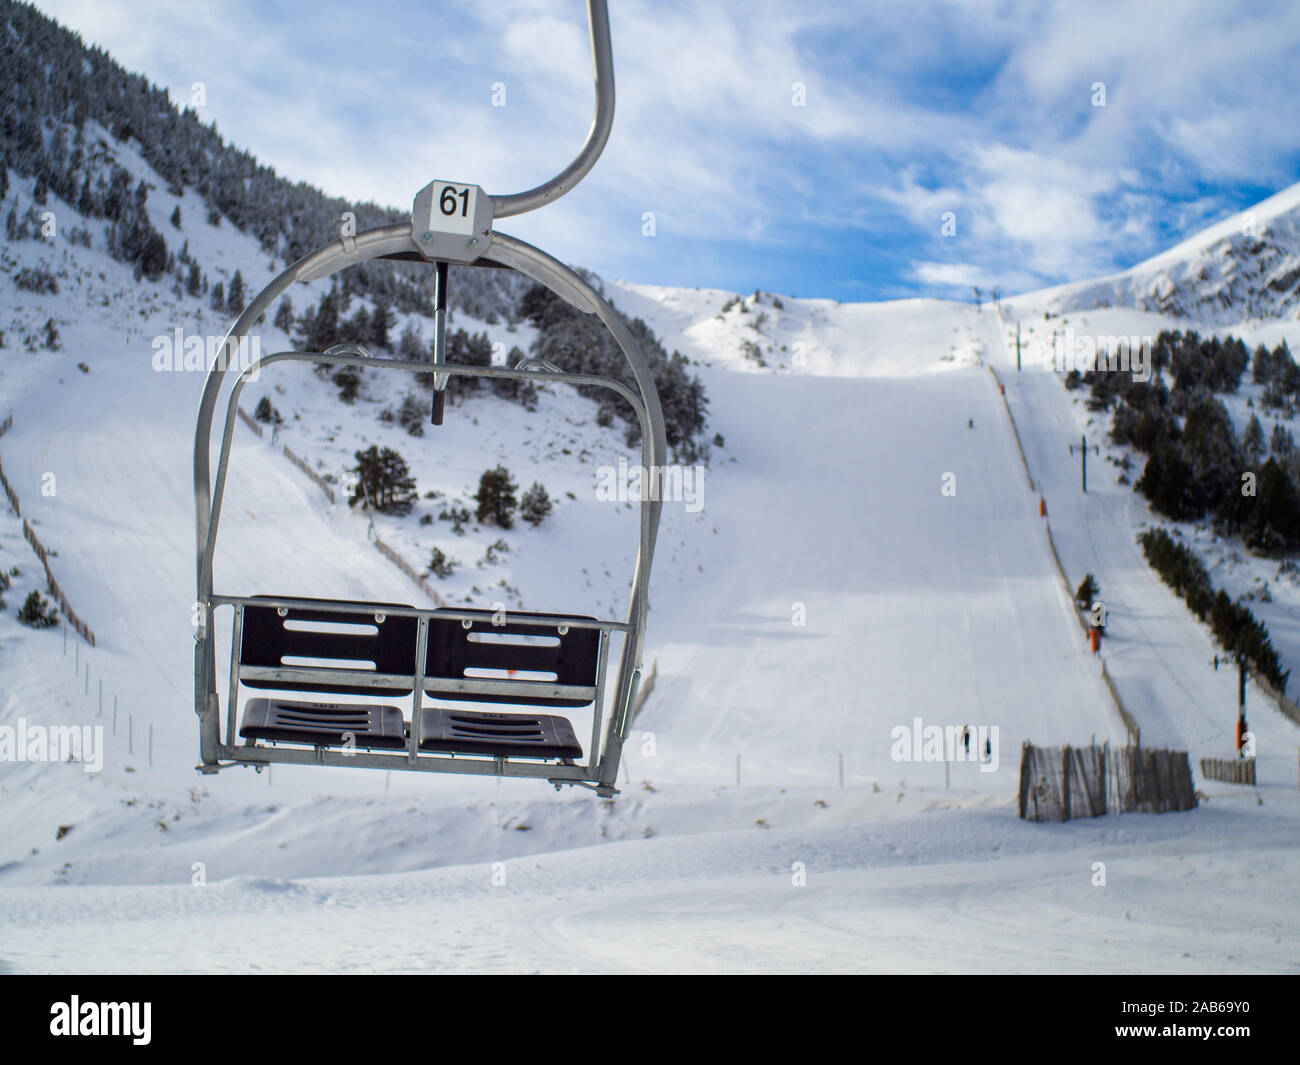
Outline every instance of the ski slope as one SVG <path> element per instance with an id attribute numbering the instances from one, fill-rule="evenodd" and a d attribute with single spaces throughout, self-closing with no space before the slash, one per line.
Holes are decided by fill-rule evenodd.
<path id="1" fill-rule="evenodd" d="M 1017 470 L 1019 461 L 987 374 L 969 367 L 914 379 L 711 373 L 714 417 L 739 460 L 710 478 L 709 512 L 722 530 L 703 574 L 654 596 L 650 653 L 659 659 L 660 682 L 639 724 L 665 735 L 657 757 L 682 761 L 687 776 L 725 781 L 737 755 L 765 783 L 828 780 L 843 753 L 848 772 L 868 778 L 914 777 L 942 786 L 942 765 L 891 762 L 890 729 L 920 716 L 926 723 L 1000 727 L 999 773 L 964 773 L 964 785 L 1013 789 L 1022 739 L 1088 742 L 1090 737 L 1122 739 L 1123 729 L 1081 641 Z M 956 495 L 943 495 L 943 477 L 955 474 Z M 927 440 L 925 448 L 899 448 L 891 441 Z"/>
<path id="2" fill-rule="evenodd" d="M 1104 428 L 1073 403 L 1057 375 L 1045 370 L 1041 345 L 1025 349 L 1019 374 L 1005 324 L 991 308 L 986 311 L 990 349 L 998 356 L 1009 404 L 1018 426 L 1031 473 L 1047 504 L 1055 542 L 1072 583 L 1091 571 L 1100 585 L 1109 623 L 1104 653 L 1111 674 L 1140 725 L 1144 745 L 1189 750 L 1194 764 L 1202 757 L 1234 758 L 1239 680 L 1234 665 L 1213 666 L 1214 656 L 1223 654 L 1207 630 L 1147 564 L 1136 538 L 1138 530 L 1153 519 L 1144 499 L 1118 480 L 1117 471 L 1104 457 L 1111 452 Z M 1300 728 L 1280 713 L 1275 704 L 1251 680 L 1247 696 L 1247 721 L 1257 740 L 1257 780 L 1290 784 L 1295 781 Z M 1141 335 L 1158 331 L 1144 314 L 1127 311 L 1100 311 L 1070 317 L 1079 333 Z M 1090 453 L 1087 495 L 1081 491 L 1079 456 L 1067 449 L 1084 434 L 1102 447 L 1102 457 Z"/>
<path id="3" fill-rule="evenodd" d="M 290 767 L 199 777 L 191 691 L 194 536 L 190 457 L 201 375 L 154 371 L 149 342 L 184 319 L 199 333 L 221 328 L 210 314 L 144 284 L 101 254 L 33 244 L 10 250 L 19 261 L 56 259 L 68 276 L 62 296 L 5 295 L 10 335 L 59 315 L 63 351 L 0 354 L 0 415 L 15 412 L 0 457 L 69 597 L 100 637 L 95 649 L 16 625 L 13 612 L 38 572 L 13 515 L 0 515 L 0 565 L 21 567 L 0 622 L 0 721 L 104 726 L 105 769 L 88 775 L 79 764 L 0 763 L 0 966 L 15 971 L 882 971 L 1295 970 L 1296 796 L 1282 759 L 1297 738 L 1251 710 L 1265 750 L 1258 791 L 1206 784 L 1198 811 L 1051 826 L 1018 823 L 1014 803 L 1020 743 L 1122 742 L 1124 731 L 1071 612 L 987 360 L 1007 366 L 999 322 L 970 307 L 922 299 L 870 306 L 753 298 L 721 311 L 730 294 L 610 284 L 613 300 L 695 361 L 708 389 L 714 448 L 700 511 L 669 502 L 652 584 L 646 664 L 657 663 L 657 685 L 635 725 L 614 801 L 527 783 Z M 451 409 L 447 434 L 408 438 L 376 417 L 393 396 L 376 392 L 347 407 L 313 376 L 260 386 L 286 413 L 285 440 L 334 473 L 361 442 L 397 442 L 425 487 L 462 500 L 478 470 L 506 460 L 525 483 L 544 470 L 560 506 L 542 529 L 512 531 L 505 561 L 477 557 L 499 532 L 472 528 L 463 539 L 412 518 L 376 525 L 416 561 L 436 542 L 462 554 L 455 592 L 551 609 L 606 607 L 630 559 L 629 510 L 595 499 L 596 465 L 628 451 L 587 400 L 546 393 L 536 413 L 484 396 Z M 1067 569 L 1093 564 L 1114 614 L 1106 653 L 1147 741 L 1218 754 L 1232 723 L 1196 628 L 1136 556 L 1124 496 L 1099 489 L 1070 511 L 1072 408 L 1050 375 L 1021 373 L 1007 390 L 1035 476 L 1043 482 Z M 421 594 L 367 542 L 367 520 L 326 498 L 268 445 L 238 423 L 217 582 L 230 590 L 421 602 Z M 893 731 L 924 724 L 997 728 L 988 764 L 900 759 Z M 258 261 L 253 242 L 225 231 L 221 262 Z M 1106 888 L 1093 886 L 1096 861 L 1111 870 Z"/>

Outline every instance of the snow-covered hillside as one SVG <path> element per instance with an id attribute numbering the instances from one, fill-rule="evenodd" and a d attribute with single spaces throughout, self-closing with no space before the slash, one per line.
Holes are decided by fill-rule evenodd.
<path id="1" fill-rule="evenodd" d="M 14 619 L 39 570 L 14 515 L 0 513 L 0 566 L 19 569 L 0 619 L 0 723 L 104 726 L 104 769 L 26 761 L 0 764 L 0 964 L 16 970 L 786 970 L 1295 969 L 1296 796 L 1294 770 L 1300 731 L 1252 695 L 1252 722 L 1265 746 L 1258 790 L 1199 782 L 1206 798 L 1195 812 L 1047 826 L 1017 822 L 1014 806 L 1020 743 L 1124 742 L 1125 730 L 1074 619 L 989 364 L 1002 372 L 1033 476 L 1044 488 L 1067 569 L 1098 572 L 1116 618 L 1104 655 L 1147 740 L 1220 756 L 1231 753 L 1230 678 L 1214 676 L 1204 635 L 1134 553 L 1132 497 L 1112 484 L 1078 502 L 1066 445 L 1078 429 L 1068 395 L 1040 366 L 1015 375 L 1003 321 L 989 311 L 931 299 L 872 305 L 608 283 L 613 301 L 694 362 L 708 389 L 711 456 L 698 506 L 667 504 L 652 587 L 646 658 L 658 681 L 632 733 L 617 799 L 554 793 L 540 784 L 289 767 L 200 778 L 191 700 L 193 564 L 192 428 L 202 374 L 155 369 L 153 341 L 174 331 L 219 336 L 227 317 L 110 259 L 93 221 L 91 248 L 56 237 L 6 243 L 0 257 L 0 421 L 13 412 L 0 459 L 68 597 L 98 636 L 96 648 Z M 377 517 L 374 531 L 419 566 L 436 546 L 459 565 L 437 588 L 451 600 L 539 609 L 617 611 L 635 541 L 635 512 L 597 497 L 599 466 L 637 455 L 590 400 L 544 388 L 535 409 L 484 394 L 450 408 L 446 425 L 415 437 L 379 416 L 419 386 L 366 371 L 355 404 L 310 371 L 270 370 L 246 393 L 246 407 L 267 396 L 284 416 L 274 444 L 238 423 L 217 575 L 219 589 L 424 603 L 423 593 L 373 548 L 368 519 L 326 496 L 278 452 L 284 443 L 338 483 L 362 446 L 387 443 L 408 458 L 422 499 L 407 518 Z M 271 268 L 254 238 L 209 223 L 202 202 L 157 189 L 147 207 L 159 230 L 179 206 L 185 238 L 212 275 L 263 284 Z M 441 511 L 468 503 L 481 471 L 499 463 L 548 488 L 557 509 L 539 528 L 453 527 Z M 985 764 L 899 760 L 894 732 L 917 723 L 996 728 Z M 457 317 L 453 324 L 526 349 L 531 327 Z M 58 293 L 17 289 L 20 270 L 49 270 Z M 31 183 L 13 178 L 6 208 L 30 201 Z M 1239 894 L 1243 866 L 1273 891 Z M 1110 887 L 1091 886 L 1092 862 L 1111 864 Z M 288 337 L 268 324 L 261 350 L 289 347 Z M 85 220 L 56 201 L 61 233 Z M 293 294 L 299 308 L 323 294 L 321 283 Z M 147 179 L 147 164 L 124 148 L 121 160 Z M 45 321 L 56 324 L 59 346 L 42 346 Z M 311 934 L 327 916 L 336 935 Z"/>
<path id="2" fill-rule="evenodd" d="M 1300 183 L 1276 193 L 1249 210 L 1226 218 L 1154 257 L 1114 275 L 1067 284 L 1035 294 L 1036 302 L 1058 313 L 1116 306 L 1148 311 L 1181 320 L 1175 328 L 1192 325 L 1227 325 L 1247 320 L 1300 318 Z"/>

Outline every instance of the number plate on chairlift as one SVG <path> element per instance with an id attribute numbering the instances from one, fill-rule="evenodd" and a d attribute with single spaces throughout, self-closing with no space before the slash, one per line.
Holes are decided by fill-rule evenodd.
<path id="1" fill-rule="evenodd" d="M 486 251 L 491 239 L 492 200 L 479 186 L 438 179 L 421 189 L 414 201 L 412 213 L 412 232 L 424 258 L 467 262 L 477 258 Z"/>

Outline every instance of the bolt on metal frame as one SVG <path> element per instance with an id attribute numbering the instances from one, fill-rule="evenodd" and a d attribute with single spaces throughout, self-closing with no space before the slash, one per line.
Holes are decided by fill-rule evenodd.
<path id="1" fill-rule="evenodd" d="M 667 446 L 662 408 L 648 363 L 624 321 L 582 276 L 533 245 L 476 223 L 473 236 L 456 247 L 424 230 L 417 207 L 432 185 L 418 193 L 410 224 L 387 225 L 344 237 L 312 252 L 287 268 L 250 302 L 226 335 L 219 357 L 208 373 L 198 412 L 194 451 L 196 522 L 197 623 L 194 669 L 194 709 L 200 723 L 200 772 L 213 773 L 235 764 L 259 766 L 276 762 L 537 778 L 592 788 L 602 795 L 616 794 L 615 781 L 639 683 L 648 600 L 648 585 L 662 506 L 657 498 L 643 498 L 640 503 L 638 552 L 624 619 L 582 619 L 561 615 L 518 615 L 526 623 L 599 629 L 600 633 L 591 740 L 586 763 L 527 761 L 518 757 L 426 754 L 419 751 L 426 646 L 430 619 L 460 619 L 466 627 L 483 618 L 481 613 L 309 599 L 231 596 L 214 592 L 214 556 L 240 394 L 252 374 L 282 362 L 307 362 L 428 373 L 431 363 L 341 353 L 279 352 L 261 358 L 235 375 L 235 357 L 257 322 L 294 283 L 320 280 L 359 263 L 381 258 L 423 262 L 437 267 L 440 305 L 445 298 L 446 263 L 512 269 L 537 282 L 584 313 L 596 315 L 613 336 L 632 373 L 636 390 L 611 377 L 568 373 L 530 359 L 513 368 L 436 363 L 435 387 L 456 375 L 605 387 L 629 403 L 641 427 L 641 463 L 651 477 L 666 464 Z M 257 672 L 239 662 L 243 612 L 250 605 L 417 617 L 417 655 L 408 680 L 413 686 L 409 744 L 405 751 L 348 750 L 326 747 L 272 747 L 236 742 L 239 680 Z M 520 194 L 486 197 L 492 218 L 521 214 L 558 199 L 577 184 L 596 162 L 612 129 L 615 93 L 606 0 L 587 0 L 596 93 L 596 113 L 585 143 L 574 161 L 550 181 Z M 215 611 L 225 605 L 234 609 L 226 725 L 222 734 L 216 663 Z M 221 391 L 228 379 L 232 379 L 214 478 L 211 466 L 212 425 Z M 622 634 L 622 643 L 610 712 L 605 716 L 607 661 L 614 633 Z M 331 670 L 339 685 L 379 687 L 394 677 Z M 523 692 L 535 681 L 475 681 L 477 692 Z M 277 679 L 300 679 L 292 667 L 271 671 Z M 564 696 L 558 686 L 541 685 L 546 694 Z"/>

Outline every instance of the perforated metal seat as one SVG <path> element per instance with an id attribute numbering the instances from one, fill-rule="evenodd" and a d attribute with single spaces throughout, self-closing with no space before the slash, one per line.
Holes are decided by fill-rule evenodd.
<path id="1" fill-rule="evenodd" d="M 407 695 L 415 690 L 417 619 L 386 614 L 396 604 L 366 604 L 365 615 L 309 605 L 278 607 L 256 605 L 256 600 L 244 609 L 239 678 L 247 687 L 296 692 Z M 503 621 L 491 611 L 471 611 L 471 619 L 430 619 L 424 686 L 429 697 L 506 704 L 578 707 L 593 701 L 599 660 L 599 631 L 530 621 L 547 615 L 517 614 Z M 253 698 L 246 704 L 240 736 L 246 740 L 367 749 L 404 749 L 410 735 L 400 707 L 295 700 L 291 698 Z M 570 721 L 554 715 L 467 711 L 427 705 L 422 708 L 419 748 L 426 752 L 575 760 L 583 755 Z M 518 674 L 546 679 L 515 679 Z"/>
<path id="2" fill-rule="evenodd" d="M 599 632 L 595 629 L 533 622 L 528 619 L 555 616 L 516 611 L 504 619 L 491 610 L 467 610 L 470 620 L 441 619 L 436 610 L 429 622 L 424 688 L 428 696 L 450 700 L 577 708 L 590 704 L 595 697 L 599 658 Z M 567 615 L 573 621 L 586 622 L 596 619 L 578 615 Z"/>
<path id="3" fill-rule="evenodd" d="M 476 712 L 444 709 L 431 712 L 426 710 L 422 716 L 420 749 L 431 752 L 552 758 L 581 758 L 582 751 L 570 722 L 560 716 Z"/>
<path id="4" fill-rule="evenodd" d="M 248 700 L 240 733 L 243 739 L 310 744 L 314 746 L 349 747 L 368 749 L 402 749 L 406 741 L 406 731 L 402 713 L 398 707 L 360 704 L 339 704 L 257 698 Z"/>

